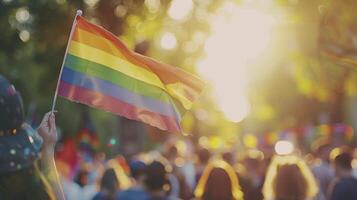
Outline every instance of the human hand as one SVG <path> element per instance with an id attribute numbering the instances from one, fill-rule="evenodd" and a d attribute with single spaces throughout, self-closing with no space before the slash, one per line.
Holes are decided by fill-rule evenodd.
<path id="1" fill-rule="evenodd" d="M 56 126 L 55 121 L 55 117 L 54 112 L 53 112 L 49 111 L 51 112 L 46 113 L 38 129 L 38 132 L 40 136 L 41 136 L 43 140 L 43 144 L 45 148 L 47 147 L 54 148 L 55 144 L 56 144 L 58 135 L 57 134 Z"/>

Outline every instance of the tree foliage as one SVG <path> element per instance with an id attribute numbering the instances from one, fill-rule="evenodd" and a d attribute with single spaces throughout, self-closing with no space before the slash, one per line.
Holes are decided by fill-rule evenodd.
<path id="1" fill-rule="evenodd" d="M 279 12 L 283 13 L 282 22 L 278 28 L 278 37 L 273 42 L 272 55 L 268 53 L 252 65 L 251 71 L 259 71 L 266 68 L 266 73 L 255 73 L 249 85 L 249 93 L 251 104 L 251 113 L 242 123 L 238 124 L 227 121 L 215 104 L 213 95 L 209 86 L 193 110 L 188 112 L 184 120 L 185 131 L 202 134 L 235 134 L 241 131 L 255 131 L 260 132 L 265 130 L 308 123 L 317 123 L 322 112 L 336 113 L 335 121 L 342 120 L 340 107 L 347 96 L 356 94 L 357 77 L 353 61 L 356 53 L 356 3 L 352 0 L 321 0 L 312 2 L 308 0 L 293 1 L 283 0 L 276 0 L 271 3 Z M 195 67 L 204 53 L 204 41 L 210 34 L 210 25 L 212 17 L 224 1 L 215 0 L 209 1 L 195 0 L 192 10 L 184 20 L 176 20 L 167 15 L 171 1 L 165 0 L 79 0 L 75 1 L 57 0 L 1 0 L 0 6 L 0 73 L 9 78 L 22 93 L 30 119 L 37 115 L 37 120 L 46 111 L 50 109 L 62 60 L 75 10 L 82 9 L 86 18 L 93 22 L 101 25 L 120 37 L 130 48 L 134 48 L 136 44 L 146 40 L 149 44 L 149 55 L 160 60 L 196 73 Z M 59 123 L 65 135 L 74 135 L 79 127 L 81 110 L 89 108 L 59 98 L 57 107 Z M 107 140 L 116 130 L 117 121 L 114 116 L 94 109 L 90 109 L 102 139 Z M 164 50 L 160 45 L 160 39 L 167 32 L 174 34 L 177 41 L 176 49 Z M 325 57 L 320 53 L 333 46 L 335 57 Z M 239 5 L 245 1 L 233 1 Z M 226 88 L 233 92 L 235 88 Z"/>

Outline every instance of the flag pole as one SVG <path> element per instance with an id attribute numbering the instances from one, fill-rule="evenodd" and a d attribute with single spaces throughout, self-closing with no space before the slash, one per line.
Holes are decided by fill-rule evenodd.
<path id="1" fill-rule="evenodd" d="M 53 101 L 52 106 L 51 112 L 54 112 L 55 107 L 58 94 L 58 90 L 60 82 L 60 81 L 62 74 L 65 61 L 67 56 L 69 45 L 70 42 L 74 31 L 74 29 L 77 23 L 76 24 L 76 20 L 77 16 L 81 16 L 82 14 L 82 10 L 77 10 L 76 12 L 76 16 L 74 18 L 70 32 L 70 33 L 67 44 L 65 52 L 62 63 L 59 76 L 57 82 L 57 84 L 55 92 Z"/>

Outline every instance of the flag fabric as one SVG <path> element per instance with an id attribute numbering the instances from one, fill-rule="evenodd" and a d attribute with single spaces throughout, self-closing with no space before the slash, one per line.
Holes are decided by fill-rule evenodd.
<path id="1" fill-rule="evenodd" d="M 77 144 L 78 144 L 80 149 L 83 150 L 90 152 L 88 153 L 92 153 L 99 148 L 99 140 L 96 130 L 89 114 L 87 111 L 84 111 L 82 115 L 82 125 L 75 137 L 76 139 Z"/>
<path id="2" fill-rule="evenodd" d="M 72 179 L 75 175 L 77 166 L 79 162 L 79 158 L 76 146 L 76 141 L 72 138 L 65 138 L 61 145 L 58 145 L 58 150 L 57 148 L 55 157 L 56 161 L 56 165 L 59 164 L 58 168 L 60 168 L 65 169 L 62 167 L 68 167 L 69 171 L 69 174 L 67 174 L 68 178 Z"/>
<path id="3" fill-rule="evenodd" d="M 75 25 L 62 71 L 58 91 L 59 95 L 70 100 L 81 103 L 123 116 L 127 118 L 144 122 L 161 129 L 173 132 L 178 132 L 181 130 L 180 125 L 181 118 L 185 111 L 191 108 L 192 104 L 203 89 L 204 84 L 199 78 L 180 69 L 157 61 L 153 59 L 139 54 L 132 51 L 114 35 L 103 28 L 86 21 L 83 17 L 77 16 L 75 21 Z"/>

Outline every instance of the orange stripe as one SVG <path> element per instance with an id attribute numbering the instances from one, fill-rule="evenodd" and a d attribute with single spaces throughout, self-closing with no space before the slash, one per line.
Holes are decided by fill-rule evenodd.
<path id="1" fill-rule="evenodd" d="M 104 51 L 111 54 L 115 56 L 117 56 L 123 59 L 126 59 L 119 49 L 110 41 L 103 37 L 101 37 L 97 35 L 77 27 L 74 32 L 72 38 L 72 40 L 85 44 Z"/>

